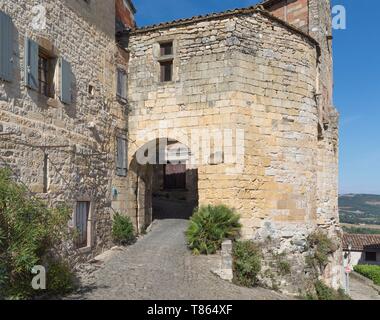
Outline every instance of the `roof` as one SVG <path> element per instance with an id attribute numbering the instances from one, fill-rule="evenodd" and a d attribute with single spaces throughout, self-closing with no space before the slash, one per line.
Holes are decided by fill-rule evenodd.
<path id="1" fill-rule="evenodd" d="M 140 27 L 132 30 L 129 34 L 132 35 L 136 35 L 152 31 L 167 29 L 173 27 L 188 25 L 199 22 L 226 18 L 239 15 L 246 15 L 254 13 L 260 13 L 264 15 L 268 18 L 282 25 L 296 33 L 297 33 L 304 37 L 317 47 L 318 52 L 320 52 L 319 44 L 313 37 L 294 26 L 283 20 L 275 16 L 268 11 L 265 10 L 267 7 L 281 1 L 279 0 L 265 0 L 255 5 L 243 8 L 238 8 L 221 12 L 214 13 L 210 13 L 205 15 L 201 15 L 195 16 L 189 18 L 179 19 L 167 22 Z"/>
<path id="2" fill-rule="evenodd" d="M 364 234 L 350 234 L 344 233 L 343 238 L 343 250 L 348 251 L 348 248 L 350 244 L 351 246 L 351 250 L 354 251 L 363 251 L 369 249 L 380 249 L 380 235 Z"/>

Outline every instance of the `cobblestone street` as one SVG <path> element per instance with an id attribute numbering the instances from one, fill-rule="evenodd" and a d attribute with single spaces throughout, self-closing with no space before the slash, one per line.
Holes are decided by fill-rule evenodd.
<path id="1" fill-rule="evenodd" d="M 286 297 L 275 292 L 261 288 L 248 289 L 236 286 L 219 278 L 211 272 L 213 259 L 215 261 L 215 257 L 193 256 L 186 247 L 184 233 L 187 224 L 187 220 L 162 220 L 156 222 L 150 232 L 132 246 L 114 251 L 96 271 L 84 277 L 81 290 L 76 294 L 68 298 L 73 299 L 158 299 L 162 300 L 191 299 L 197 300 L 202 299 L 242 299 L 263 300 L 286 299 Z"/>

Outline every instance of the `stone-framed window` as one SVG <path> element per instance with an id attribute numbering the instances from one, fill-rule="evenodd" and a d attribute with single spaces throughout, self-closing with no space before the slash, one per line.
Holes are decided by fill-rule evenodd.
<path id="1" fill-rule="evenodd" d="M 173 66 L 174 58 L 173 41 L 168 41 L 160 43 L 160 54 L 158 59 L 160 66 L 160 81 L 163 82 L 169 82 L 173 81 Z"/>
<path id="2" fill-rule="evenodd" d="M 38 42 L 25 36 L 24 52 L 24 80 L 25 86 L 37 92 L 41 95 L 50 98 L 54 98 L 58 97 L 63 104 L 71 104 L 72 100 L 72 93 L 71 89 L 72 83 L 72 75 L 70 63 L 62 57 L 60 57 L 53 44 L 48 40 L 43 38 L 39 38 Z"/>
<path id="3" fill-rule="evenodd" d="M 38 60 L 38 92 L 43 95 L 50 98 L 55 98 L 54 85 L 54 77 L 57 59 L 48 53 L 49 52 L 41 47 L 39 47 Z"/>

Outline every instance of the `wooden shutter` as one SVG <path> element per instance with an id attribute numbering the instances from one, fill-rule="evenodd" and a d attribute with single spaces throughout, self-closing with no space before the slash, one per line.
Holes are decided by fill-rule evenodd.
<path id="1" fill-rule="evenodd" d="M 13 45 L 13 28 L 12 19 L 7 15 L 4 12 L 0 11 L 0 78 L 7 81 L 11 81 L 12 79 L 13 61 L 12 63 Z"/>
<path id="2" fill-rule="evenodd" d="M 127 83 L 127 76 L 125 71 L 121 69 L 117 69 L 117 96 L 122 98 L 125 99 L 127 98 L 127 87 L 126 89 Z"/>
<path id="3" fill-rule="evenodd" d="M 116 164 L 116 174 L 119 176 L 126 176 L 127 172 L 127 160 L 126 143 L 126 139 L 121 137 L 117 137 L 117 145 Z"/>
<path id="4" fill-rule="evenodd" d="M 82 201 L 78 202 L 77 201 L 76 212 L 75 220 L 76 222 L 76 228 L 78 232 L 78 237 L 76 240 L 76 245 L 78 248 L 87 247 L 88 243 L 87 238 L 88 240 L 88 220 L 89 216 L 90 202 Z"/>
<path id="5" fill-rule="evenodd" d="M 60 100 L 65 104 L 71 104 L 72 100 L 71 87 L 72 83 L 71 70 L 70 65 L 64 58 L 60 58 L 60 64 L 59 62 L 60 68 Z"/>
<path id="6" fill-rule="evenodd" d="M 34 41 L 27 37 L 25 39 L 25 58 L 24 56 L 25 62 L 25 85 L 30 88 L 34 90 L 38 90 L 39 85 L 38 84 L 38 58 L 39 48 L 38 44 Z"/>
<path id="7" fill-rule="evenodd" d="M 122 97 L 122 74 L 120 69 L 117 69 L 117 96 Z"/>

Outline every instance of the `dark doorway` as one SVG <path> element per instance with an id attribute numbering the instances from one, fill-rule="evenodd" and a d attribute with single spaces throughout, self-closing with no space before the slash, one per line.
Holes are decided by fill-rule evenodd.
<path id="1" fill-rule="evenodd" d="M 130 191 L 128 203 L 128 207 L 131 212 L 135 212 L 136 218 L 136 224 L 139 230 L 144 230 L 154 219 L 188 219 L 198 205 L 198 169 L 193 167 L 189 163 L 189 152 L 188 148 L 176 140 L 164 139 L 157 139 L 149 142 L 139 149 L 134 156 L 130 164 L 130 169 L 128 172 L 128 183 Z M 142 156 L 148 159 L 144 164 L 139 164 L 138 158 Z"/>
<path id="2" fill-rule="evenodd" d="M 195 169 L 190 169 L 186 167 L 186 164 L 174 164 L 168 163 L 164 165 L 158 165 L 154 167 L 153 172 L 152 202 L 153 206 L 153 219 L 188 219 L 192 214 L 194 210 L 198 205 L 198 171 Z"/>

